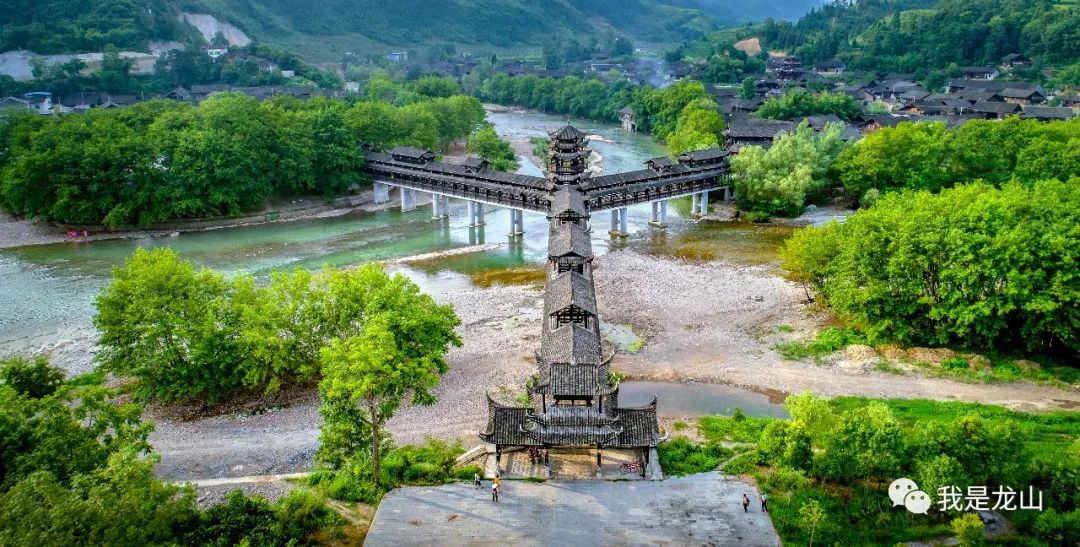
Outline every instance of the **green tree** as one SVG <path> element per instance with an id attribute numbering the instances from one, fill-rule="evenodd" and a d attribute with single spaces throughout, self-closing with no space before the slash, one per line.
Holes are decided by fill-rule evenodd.
<path id="1" fill-rule="evenodd" d="M 847 145 L 841 138 L 841 128 L 835 124 L 827 124 L 825 131 L 819 134 L 806 123 L 802 123 L 794 132 L 782 135 L 775 140 L 773 146 L 767 150 L 754 146 L 745 147 L 730 161 L 740 206 L 750 210 L 782 215 L 798 215 L 808 199 L 813 200 L 820 198 L 829 187 L 833 179 L 831 172 L 832 165 Z"/>
<path id="2" fill-rule="evenodd" d="M 799 508 L 799 522 L 802 529 L 809 532 L 809 545 L 812 547 L 814 535 L 817 529 L 826 519 L 827 515 L 825 511 L 817 500 L 811 500 Z"/>
<path id="3" fill-rule="evenodd" d="M 491 168 L 500 171 L 516 171 L 519 166 L 517 160 L 515 152 L 508 142 L 500 138 L 492 127 L 484 127 L 472 133 L 469 137 L 467 151 L 473 153 L 490 162 Z"/>
<path id="4" fill-rule="evenodd" d="M 50 395 L 58 389 L 64 380 L 64 375 L 63 371 L 49 364 L 48 359 L 42 355 L 32 359 L 16 356 L 0 360 L 0 386 L 9 386 L 21 396 L 35 399 L 39 399 Z"/>
<path id="5" fill-rule="evenodd" d="M 816 458 L 815 469 L 826 477 L 846 483 L 861 479 L 882 480 L 895 476 L 901 465 L 905 451 L 904 434 L 888 406 L 876 402 L 847 412 L 841 416 L 839 423 L 824 442 L 822 451 Z"/>
<path id="6" fill-rule="evenodd" d="M 353 322 L 321 352 L 323 377 L 321 388 L 330 398 L 346 400 L 361 409 L 363 419 L 370 430 L 373 439 L 381 439 L 386 421 L 406 402 L 413 404 L 430 404 L 435 401 L 431 392 L 448 368 L 444 355 L 449 346 L 462 344 L 453 330 L 460 322 L 450 306 L 438 306 L 429 296 L 421 294 L 415 284 L 400 275 L 390 277 L 378 265 L 367 265 L 354 274 L 329 273 L 325 281 L 336 298 L 334 308 L 351 311 L 347 316 L 362 318 L 360 323 Z M 381 442 L 371 442 L 372 479 L 377 484 L 380 476 Z"/>
<path id="7" fill-rule="evenodd" d="M 137 377 L 140 381 L 135 391 L 140 397 L 170 400 L 206 395 L 213 401 L 222 394 L 240 387 L 244 376 L 243 354 L 236 342 L 238 323 L 229 308 L 228 295 L 229 287 L 222 275 L 207 269 L 198 270 L 189 262 L 181 261 L 171 249 L 164 248 L 150 251 L 139 248 L 123 266 L 114 268 L 112 282 L 96 299 L 97 313 L 93 322 L 101 334 L 99 345 L 101 350 L 95 358 L 102 370 L 122 376 Z"/>
<path id="8" fill-rule="evenodd" d="M 958 546 L 963 547 L 978 547 L 986 543 L 984 535 L 984 525 L 980 517 L 977 513 L 965 513 L 951 521 L 951 526 L 957 538 Z"/>
<path id="9" fill-rule="evenodd" d="M 750 100 L 756 97 L 756 90 L 754 78 L 747 77 L 742 80 L 740 87 L 739 94 L 742 99 Z"/>
<path id="10" fill-rule="evenodd" d="M 1072 259 L 1080 247 L 1074 228 L 1078 224 L 1079 178 L 1066 183 L 1054 180 L 1037 182 L 1031 187 L 1011 182 L 998 190 L 986 184 L 967 184 L 933 195 L 923 191 L 884 195 L 872 208 L 859 212 L 841 225 L 808 229 L 811 235 L 792 238 L 783 254 L 802 258 L 786 262 L 813 283 L 834 312 L 848 324 L 858 326 L 870 339 L 936 345 L 960 344 L 975 347 L 1017 348 L 1070 355 L 1080 350 L 1080 317 L 1071 303 L 1080 299 Z"/>
<path id="11" fill-rule="evenodd" d="M 823 92 L 816 94 L 803 91 L 790 91 L 778 98 L 771 98 L 759 107 L 756 114 L 763 118 L 778 120 L 789 120 L 813 115 L 832 114 L 844 119 L 850 119 L 862 112 L 852 96 L 842 93 Z"/>

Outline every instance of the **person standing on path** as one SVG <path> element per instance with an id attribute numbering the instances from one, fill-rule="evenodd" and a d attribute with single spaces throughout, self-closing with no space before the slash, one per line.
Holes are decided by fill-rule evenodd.
<path id="1" fill-rule="evenodd" d="M 744 513 L 748 512 L 748 507 L 750 503 L 748 496 L 744 493 L 743 497 L 742 498 L 742 504 L 744 508 Z"/>
<path id="2" fill-rule="evenodd" d="M 482 488 L 481 477 L 478 473 L 474 473 L 474 483 L 476 488 Z"/>
<path id="3" fill-rule="evenodd" d="M 500 475 L 496 474 L 493 483 L 494 488 L 500 493 L 501 493 L 501 479 Z"/>
<path id="4" fill-rule="evenodd" d="M 499 494 L 498 486 L 497 482 L 493 481 L 492 483 L 492 487 L 491 491 L 492 497 L 493 502 L 498 502 Z"/>
<path id="5" fill-rule="evenodd" d="M 760 497 L 761 504 L 761 508 L 762 512 L 768 512 L 767 505 L 768 497 L 767 492 L 763 491 Z"/>

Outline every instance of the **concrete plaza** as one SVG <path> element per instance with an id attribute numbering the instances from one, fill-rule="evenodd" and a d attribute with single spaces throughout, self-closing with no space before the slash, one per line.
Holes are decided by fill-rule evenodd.
<path id="1" fill-rule="evenodd" d="M 429 487 L 408 487 L 395 490 L 385 496 L 376 514 L 365 543 L 369 546 L 432 545 L 579 545 L 600 546 L 646 545 L 773 546 L 781 544 L 768 516 L 760 511 L 755 488 L 742 480 L 717 473 L 706 473 L 661 481 L 606 481 L 600 480 L 533 482 L 508 480 L 503 482 L 503 492 L 498 503 L 491 501 L 489 480 L 479 489 L 468 483 Z M 740 500 L 744 493 L 754 500 L 749 513 L 744 513 Z"/>

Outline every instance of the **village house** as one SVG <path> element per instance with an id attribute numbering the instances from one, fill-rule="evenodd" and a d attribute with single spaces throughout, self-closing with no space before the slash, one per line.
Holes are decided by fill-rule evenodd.
<path id="1" fill-rule="evenodd" d="M 796 125 L 792 122 L 777 121 L 762 119 L 746 116 L 734 116 L 729 119 L 728 128 L 724 131 L 725 141 L 725 147 L 728 151 L 736 152 L 743 146 L 755 145 L 765 148 L 771 147 L 774 138 L 784 133 L 792 131 Z"/>
<path id="2" fill-rule="evenodd" d="M 842 74 L 846 69 L 846 64 L 837 60 L 833 60 L 831 61 L 827 61 L 815 64 L 814 69 L 817 74 L 824 75 L 833 75 Z"/>
<path id="3" fill-rule="evenodd" d="M 386 55 L 386 59 L 392 62 L 401 64 L 408 61 L 408 52 L 391 52 Z"/>
<path id="4" fill-rule="evenodd" d="M 1045 103 L 1047 98 L 1040 87 L 1032 87 L 1016 88 L 1008 87 L 996 93 L 1006 102 L 1014 103 L 1022 105 L 1035 105 Z"/>
<path id="5" fill-rule="evenodd" d="M 1003 119 L 1019 112 L 1021 109 L 1020 105 L 1014 103 L 1000 102 L 976 101 L 972 107 L 972 112 L 977 116 L 986 119 Z"/>
<path id="6" fill-rule="evenodd" d="M 1057 98 L 1061 105 L 1061 106 L 1073 108 L 1080 107 L 1080 94 L 1066 94 L 1062 95 L 1058 95 Z"/>
<path id="7" fill-rule="evenodd" d="M 1016 68 L 1022 68 L 1028 66 L 1029 60 L 1021 54 L 1017 53 L 1012 53 L 1002 57 L 999 66 L 1000 69 L 1004 71 L 1010 71 Z"/>
<path id="8" fill-rule="evenodd" d="M 999 74 L 998 69 L 991 67 L 976 67 L 970 66 L 968 67 L 961 67 L 960 70 L 962 75 L 965 79 L 978 80 L 994 80 Z"/>
<path id="9" fill-rule="evenodd" d="M 637 126 L 635 122 L 634 113 L 632 107 L 628 105 L 619 110 L 619 115 L 622 129 L 632 132 L 637 131 Z"/>
<path id="10" fill-rule="evenodd" d="M 204 53 L 211 58 L 215 60 L 222 56 L 226 55 L 229 51 L 227 46 L 219 47 L 208 46 L 203 48 Z"/>
<path id="11" fill-rule="evenodd" d="M 1064 107 L 1030 106 L 1023 106 L 1022 111 L 1018 116 L 1022 119 L 1034 119 L 1042 121 L 1069 120 L 1076 117 L 1076 113 L 1072 108 Z"/>

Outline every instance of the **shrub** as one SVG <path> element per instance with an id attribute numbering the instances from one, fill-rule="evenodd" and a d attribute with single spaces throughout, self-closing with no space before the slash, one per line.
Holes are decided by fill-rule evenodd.
<path id="1" fill-rule="evenodd" d="M 978 514 L 972 513 L 967 513 L 952 520 L 951 525 L 957 537 L 959 547 L 977 547 L 985 544 L 984 531 L 984 525 Z"/>
<path id="2" fill-rule="evenodd" d="M 679 476 L 715 470 L 723 460 L 731 455 L 731 451 L 723 448 L 716 444 L 698 444 L 692 443 L 685 437 L 680 436 L 658 446 L 658 452 L 661 466 L 665 474 Z"/>
<path id="3" fill-rule="evenodd" d="M 948 370 L 969 370 L 969 363 L 966 359 L 960 358 L 950 358 L 945 360 L 941 364 L 942 368 Z"/>
<path id="4" fill-rule="evenodd" d="M 63 371 L 49 364 L 48 359 L 43 356 L 38 356 L 32 359 L 21 357 L 13 357 L 0 360 L 0 384 L 9 386 L 22 396 L 35 399 L 45 397 L 55 392 L 64 381 L 64 375 Z"/>

